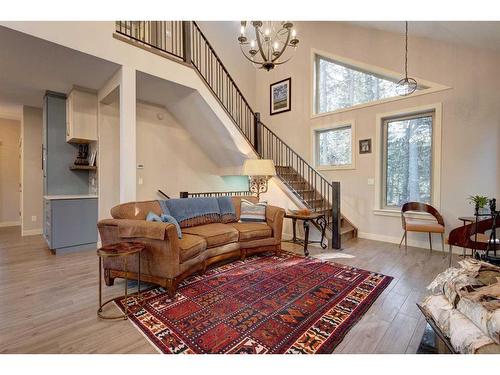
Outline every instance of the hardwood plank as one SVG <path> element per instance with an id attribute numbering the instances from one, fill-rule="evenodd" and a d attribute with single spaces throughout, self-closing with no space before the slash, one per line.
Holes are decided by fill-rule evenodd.
<path id="1" fill-rule="evenodd" d="M 0 228 L 0 334 L 0 353 L 158 353 L 155 349 L 129 321 L 108 322 L 98 319 L 96 315 L 98 292 L 98 263 L 95 251 L 85 251 L 54 255 L 50 252 L 41 236 L 21 237 L 20 227 Z M 324 250 L 316 246 L 310 245 L 311 256 L 328 256 L 330 261 L 353 266 L 393 276 L 394 280 L 379 297 L 363 317 L 350 331 L 334 353 L 415 352 L 423 332 L 422 319 L 414 308 L 414 303 L 424 296 L 426 286 L 436 274 L 446 268 L 448 262 L 437 251 L 430 255 L 426 249 L 409 248 L 407 256 L 393 244 L 361 239 L 355 239 L 343 243 L 344 251 Z M 103 288 L 103 299 L 123 294 L 123 280 L 116 280 L 114 286 Z M 283 242 L 283 248 L 301 254 L 302 247 Z M 352 254 L 352 258 L 338 257 Z"/>

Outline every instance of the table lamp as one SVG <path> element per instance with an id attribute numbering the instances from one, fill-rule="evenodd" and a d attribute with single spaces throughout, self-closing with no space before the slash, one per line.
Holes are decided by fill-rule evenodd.
<path id="1" fill-rule="evenodd" d="M 269 178 L 276 175 L 276 172 L 273 160 L 265 159 L 248 159 L 244 162 L 242 175 L 248 175 L 249 179 L 250 191 L 256 194 L 258 199 L 260 199 L 260 193 L 265 193 L 268 189 L 268 182 Z"/>

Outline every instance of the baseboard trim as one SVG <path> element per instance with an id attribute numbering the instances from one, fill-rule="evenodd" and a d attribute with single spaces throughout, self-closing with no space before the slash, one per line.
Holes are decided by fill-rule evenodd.
<path id="1" fill-rule="evenodd" d="M 360 238 L 390 243 L 399 244 L 401 240 L 401 237 L 396 237 L 364 232 L 358 232 L 358 237 Z M 408 238 L 408 246 L 421 248 L 425 249 L 429 249 L 429 241 L 420 241 Z M 433 251 L 441 251 L 441 243 L 440 239 L 433 241 Z M 452 253 L 457 254 L 462 254 L 464 250 L 460 247 L 452 246 Z M 445 237 L 445 252 L 448 253 L 449 249 L 448 245 Z"/>
<path id="2" fill-rule="evenodd" d="M 3 221 L 5 222 L 0 222 L 0 227 L 5 227 L 20 226 L 21 224 L 21 222 L 19 221 Z"/>
<path id="3" fill-rule="evenodd" d="M 40 227 L 40 229 L 22 230 L 22 235 L 23 237 L 25 236 L 40 235 L 44 232 L 43 231 Z"/>

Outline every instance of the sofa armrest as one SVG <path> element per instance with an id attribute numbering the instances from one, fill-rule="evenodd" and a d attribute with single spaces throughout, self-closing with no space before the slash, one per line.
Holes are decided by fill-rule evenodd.
<path id="1" fill-rule="evenodd" d="M 97 226 L 100 234 L 102 245 L 106 245 L 124 241 L 131 241 L 145 243 L 145 249 L 141 254 L 141 261 L 142 273 L 160 277 L 171 278 L 176 276 L 179 272 L 180 256 L 179 241 L 175 225 L 169 223 L 149 222 L 143 220 L 121 219 L 105 219 L 99 221 Z M 107 258 L 104 261 L 104 267 L 119 270 L 124 270 L 121 259 Z M 133 272 L 137 272 L 137 265 L 136 257 L 132 257 L 127 270 Z"/>
<path id="2" fill-rule="evenodd" d="M 266 211 L 266 221 L 268 225 L 272 228 L 273 232 L 273 237 L 279 242 L 281 242 L 283 225 L 283 221 L 285 213 L 285 210 L 282 208 L 274 206 L 267 206 Z"/>

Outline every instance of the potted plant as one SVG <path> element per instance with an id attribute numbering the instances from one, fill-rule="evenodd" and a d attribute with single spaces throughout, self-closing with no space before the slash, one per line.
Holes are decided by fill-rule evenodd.
<path id="1" fill-rule="evenodd" d="M 488 203 L 489 202 L 488 197 L 480 195 L 473 195 L 475 196 L 469 195 L 468 200 L 470 204 L 474 203 L 475 209 L 480 214 L 485 214 L 489 211 L 487 207 Z"/>

